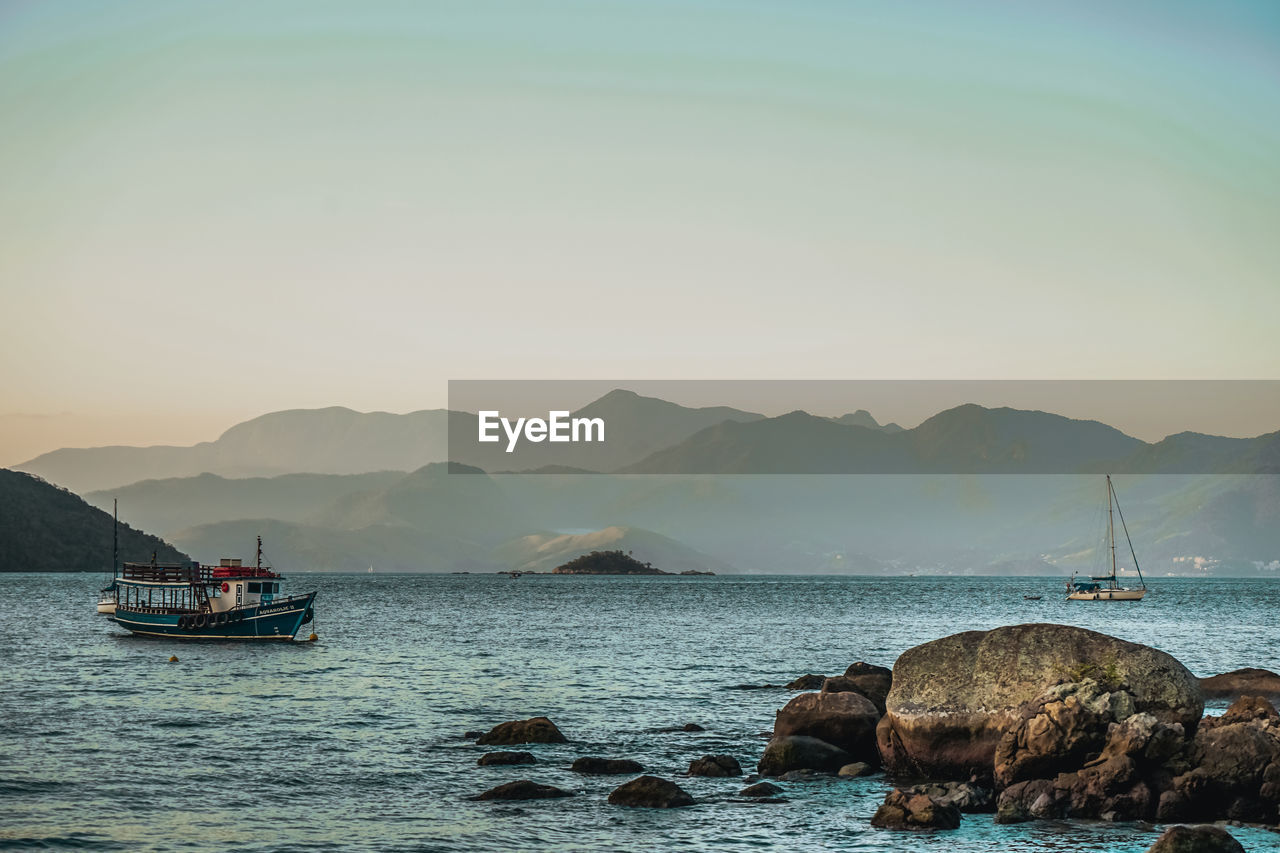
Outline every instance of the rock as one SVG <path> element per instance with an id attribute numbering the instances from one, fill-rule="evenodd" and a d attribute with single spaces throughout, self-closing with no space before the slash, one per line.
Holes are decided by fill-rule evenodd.
<path id="1" fill-rule="evenodd" d="M 807 674 L 797 678 L 784 686 L 790 690 L 820 690 L 826 680 L 826 676 L 815 674 Z"/>
<path id="2" fill-rule="evenodd" d="M 1152 845 L 1146 853 L 1244 853 L 1244 847 L 1225 830 L 1215 826 L 1188 826 L 1181 825 L 1169 827 Z"/>
<path id="3" fill-rule="evenodd" d="M 475 741 L 480 745 L 501 745 L 531 743 L 567 743 L 566 739 L 555 725 L 547 717 L 536 717 L 529 719 L 502 723 L 481 736 Z"/>
<path id="4" fill-rule="evenodd" d="M 1163 723 L 1181 723 L 1186 731 L 1193 732 L 1204 710 L 1197 680 L 1184 666 L 1164 652 L 1080 628 L 1047 624 L 1030 624 L 957 634 L 910 649 L 896 661 L 885 713 L 877 728 L 877 740 L 886 768 L 892 773 L 938 779 L 992 778 L 996 749 L 1004 733 L 1021 723 L 1024 706 L 1033 703 L 1055 684 L 1093 679 L 1107 691 L 1132 696 L 1133 710 L 1147 712 Z"/>
<path id="5" fill-rule="evenodd" d="M 695 723 L 686 723 L 681 729 L 680 731 L 692 733 L 705 731 L 705 728 Z"/>
<path id="6" fill-rule="evenodd" d="M 477 764 L 481 766 L 508 765 L 531 764 L 536 762 L 535 756 L 528 752 L 497 751 L 485 754 L 478 759 Z"/>
<path id="7" fill-rule="evenodd" d="M 739 792 L 739 796 L 752 798 L 775 797 L 780 794 L 784 793 L 784 789 L 777 785 L 767 782 L 759 782 L 743 789 Z"/>
<path id="8" fill-rule="evenodd" d="M 630 781 L 614 790 L 607 799 L 610 804 L 631 807 L 656 808 L 672 808 L 694 805 L 694 800 L 690 795 L 673 782 L 649 775 L 644 775 Z"/>
<path id="9" fill-rule="evenodd" d="M 992 791 L 971 782 L 943 782 L 917 785 L 904 790 L 909 794 L 923 794 L 944 805 L 956 807 L 961 813 L 990 813 L 995 811 L 995 799 Z"/>
<path id="10" fill-rule="evenodd" d="M 1133 715 L 1134 700 L 1126 691 L 1108 692 L 1091 678 L 1080 682 L 1064 683 L 1051 687 L 1020 710 L 1020 717 L 1001 737 L 994 754 L 994 782 L 1002 788 L 1017 782 L 1035 778 L 1044 778 L 1078 769 L 1090 755 L 1099 753 L 1106 742 L 1110 725 Z M 1154 723 L 1154 717 L 1144 715 Z"/>
<path id="11" fill-rule="evenodd" d="M 912 794 L 896 788 L 889 793 L 871 820 L 871 826 L 889 829 L 958 829 L 961 819 L 959 810 L 953 806 L 945 805 L 923 794 Z"/>
<path id="12" fill-rule="evenodd" d="M 719 777 L 737 777 L 743 775 L 739 762 L 732 755 L 723 754 L 719 755 L 706 755 L 690 763 L 687 775 L 692 776 Z"/>
<path id="13" fill-rule="evenodd" d="M 754 804 L 780 804 L 789 802 L 787 799 L 779 797 L 760 797 L 748 801 Z"/>
<path id="14" fill-rule="evenodd" d="M 555 787 L 536 783 L 529 780 L 521 780 L 499 785 L 470 799 L 476 800 L 523 800 L 568 797 L 571 793 Z"/>
<path id="15" fill-rule="evenodd" d="M 830 779 L 833 773 L 809 769 L 796 769 L 784 773 L 777 777 L 780 781 L 789 782 L 810 782 L 822 779 Z"/>
<path id="16" fill-rule="evenodd" d="M 859 760 L 874 764 L 880 763 L 875 741 L 875 731 L 880 715 L 872 701 L 857 692 L 839 692 L 835 693 L 805 693 L 795 697 L 777 712 L 774 730 L 774 738 L 800 735 L 818 738 L 845 751 Z"/>
<path id="17" fill-rule="evenodd" d="M 1016 783 L 1001 791 L 997 800 L 995 822 L 1001 824 L 1019 823 L 1035 819 L 1055 819 L 1064 817 L 1067 810 L 1067 803 L 1056 791 L 1053 780 L 1038 779 Z"/>
<path id="18" fill-rule="evenodd" d="M 1280 674 L 1265 669 L 1255 668 L 1244 668 L 1199 680 L 1204 697 L 1217 699 L 1226 698 L 1234 698 L 1246 695 L 1263 696 L 1269 698 L 1280 698 Z"/>
<path id="19" fill-rule="evenodd" d="M 875 772 L 875 768 L 865 762 L 854 762 L 843 766 L 837 772 L 838 776 L 844 778 L 855 778 L 869 775 Z"/>
<path id="20" fill-rule="evenodd" d="M 482 736 L 485 733 L 481 731 L 467 731 L 463 733 L 462 738 L 470 740 L 474 740 Z"/>
<path id="21" fill-rule="evenodd" d="M 892 684 L 892 670 L 863 662 L 856 662 L 849 667 L 843 676 L 827 679 L 822 688 L 823 692 L 836 692 L 846 690 L 855 690 L 871 700 L 881 715 L 885 712 L 886 707 L 885 703 Z"/>
<path id="22" fill-rule="evenodd" d="M 1157 817 L 1165 821 L 1212 820 L 1226 818 L 1255 822 L 1275 822 L 1280 801 L 1280 725 L 1270 704 L 1253 697 L 1242 697 L 1217 721 L 1206 720 L 1190 744 L 1188 770 L 1174 777 L 1159 798 Z"/>
<path id="23" fill-rule="evenodd" d="M 779 776 L 792 770 L 805 769 L 834 772 L 854 759 L 844 750 L 817 738 L 797 735 L 777 737 L 770 740 L 756 769 L 763 776 Z"/>
<path id="24" fill-rule="evenodd" d="M 633 760 L 621 759 L 608 759 L 596 757 L 580 757 L 574 761 L 570 768 L 571 772 L 593 775 L 614 775 L 643 773 L 644 767 L 639 763 Z"/>
<path id="25" fill-rule="evenodd" d="M 1273 724 L 1280 724 L 1280 714 L 1269 700 L 1262 696 L 1245 695 L 1240 697 L 1231 705 L 1221 717 L 1207 717 L 1202 720 L 1201 727 L 1207 729 L 1244 722 L 1259 721 L 1269 721 Z"/>

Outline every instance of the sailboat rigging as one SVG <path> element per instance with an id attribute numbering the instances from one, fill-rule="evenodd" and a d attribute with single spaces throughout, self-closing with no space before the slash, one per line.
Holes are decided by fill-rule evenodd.
<path id="1" fill-rule="evenodd" d="M 1110 601 L 1141 600 L 1148 590 L 1142 575 L 1133 544 L 1109 473 L 1106 477 L 1108 516 L 1108 541 L 1110 556 L 1110 574 L 1092 576 L 1087 580 L 1077 580 L 1074 572 L 1067 586 L 1068 600 Z M 1123 587 L 1118 584 L 1114 520 L 1118 513 L 1122 528 L 1129 546 L 1134 568 L 1137 572 L 1140 586 L 1136 588 Z"/>

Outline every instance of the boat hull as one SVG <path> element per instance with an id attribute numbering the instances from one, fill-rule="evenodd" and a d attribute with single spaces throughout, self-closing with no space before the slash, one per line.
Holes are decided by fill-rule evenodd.
<path id="1" fill-rule="evenodd" d="M 1121 601 L 1140 600 L 1147 593 L 1147 589 L 1100 589 L 1096 590 L 1071 592 L 1067 597 L 1068 600 L 1097 601 Z"/>
<path id="2" fill-rule="evenodd" d="M 111 620 L 135 635 L 194 640 L 292 640 L 303 625 L 310 620 L 315 592 L 266 604 L 233 609 L 217 615 L 217 619 L 210 619 L 208 614 L 200 614 L 194 618 L 192 614 L 137 611 L 118 606 Z"/>

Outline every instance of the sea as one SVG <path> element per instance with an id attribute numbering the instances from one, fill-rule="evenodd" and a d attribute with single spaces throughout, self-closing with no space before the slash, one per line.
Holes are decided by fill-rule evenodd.
<path id="1" fill-rule="evenodd" d="M 683 778 L 690 761 L 705 754 L 731 753 L 748 773 L 759 759 L 776 710 L 795 694 L 781 688 L 739 689 L 744 685 L 783 684 L 804 673 L 840 674 L 855 660 L 887 665 L 909 647 L 955 632 L 1036 621 L 1077 625 L 1164 649 L 1201 676 L 1247 666 L 1280 670 L 1280 581 L 1249 579 L 1156 579 L 1141 603 L 1067 602 L 1062 578 L 787 576 L 646 577 L 377 574 L 292 574 L 288 591 L 318 590 L 314 641 L 273 644 L 189 642 L 131 637 L 94 611 L 99 575 L 0 574 L 0 850 L 203 851 L 733 851 L 1146 851 L 1162 827 L 1144 824 L 1049 820 L 1001 827 L 988 815 L 966 815 L 958 831 L 907 833 L 873 829 L 868 822 L 891 785 L 884 777 L 783 784 L 786 802 L 762 805 L 737 798 L 742 779 Z M 694 807 L 669 810 L 628 809 L 607 804 L 608 792 L 629 777 L 580 777 L 567 769 L 579 755 L 635 759 L 653 774 L 675 780 L 698 800 Z M 536 765 L 479 768 L 480 748 L 462 734 L 534 715 L 550 716 L 570 742 L 528 746 Z M 471 801 L 470 796 L 521 777 L 565 788 L 574 797 L 513 803 Z M 1248 851 L 1280 850 L 1280 835 L 1258 827 L 1230 827 Z M 691 722 L 702 732 L 674 731 Z"/>

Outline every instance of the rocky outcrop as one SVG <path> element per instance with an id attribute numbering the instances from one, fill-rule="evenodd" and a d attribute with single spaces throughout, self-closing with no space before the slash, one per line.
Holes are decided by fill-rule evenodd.
<path id="1" fill-rule="evenodd" d="M 481 766 L 510 765 L 531 764 L 536 762 L 535 756 L 528 752 L 499 751 L 485 754 L 478 759 L 477 764 Z"/>
<path id="2" fill-rule="evenodd" d="M 954 806 L 944 804 L 923 793 L 910 793 L 896 788 L 889 793 L 871 820 L 871 826 L 888 829 L 958 829 L 961 820 L 960 811 Z"/>
<path id="3" fill-rule="evenodd" d="M 572 793 L 549 785 L 545 785 L 526 780 L 520 780 L 500 785 L 471 798 L 475 800 L 524 800 L 569 797 Z"/>
<path id="4" fill-rule="evenodd" d="M 1063 625 L 1031 624 L 957 634 L 907 650 L 895 664 L 884 716 L 876 729 L 879 751 L 889 772 L 935 779 L 993 778 L 996 751 L 1005 733 L 1029 722 L 1024 716 L 1033 705 L 1032 717 L 1046 715 L 1043 703 L 1047 689 L 1064 682 L 1094 681 L 1108 693 L 1126 693 L 1132 700 L 1134 712 L 1150 713 L 1158 722 L 1183 725 L 1184 731 L 1193 732 L 1204 710 L 1197 680 L 1184 666 L 1164 652 L 1083 629 Z M 1045 757 L 1033 746 L 1017 752 L 1023 762 L 1016 775 L 1034 772 L 1031 768 Z M 1082 718 L 1080 731 L 1094 732 L 1084 739 L 1097 745 L 1095 725 Z M 1037 723 L 1027 731 L 1028 743 L 1039 742 Z M 1063 744 L 1074 756 L 1077 745 Z"/>
<path id="5" fill-rule="evenodd" d="M 608 759 L 596 757 L 580 757 L 574 761 L 570 768 L 572 772 L 590 775 L 614 775 L 643 773 L 644 767 L 637 761 L 625 759 Z"/>
<path id="6" fill-rule="evenodd" d="M 873 703 L 858 692 L 840 692 L 836 693 L 805 693 L 795 697 L 777 712 L 774 733 L 775 738 L 800 735 L 818 738 L 843 750 L 859 760 L 878 765 L 879 757 L 875 741 L 875 730 L 880 715 Z"/>
<path id="7" fill-rule="evenodd" d="M 1262 696 L 1272 700 L 1280 699 L 1280 674 L 1265 669 L 1255 668 L 1244 668 L 1199 680 L 1205 698 L 1224 699 L 1234 699 L 1245 695 Z"/>
<path id="8" fill-rule="evenodd" d="M 500 724 L 478 738 L 476 743 L 480 745 L 505 745 L 529 743 L 566 743 L 567 740 L 555 725 L 546 716 L 523 720 L 511 721 Z"/>
<path id="9" fill-rule="evenodd" d="M 1148 850 L 1147 853 L 1244 853 L 1244 847 L 1225 830 L 1216 826 L 1191 826 L 1179 825 L 1168 828 Z"/>
<path id="10" fill-rule="evenodd" d="M 827 676 L 816 674 L 807 674 L 798 677 L 786 685 L 786 689 L 793 690 L 820 690 L 827 679 Z"/>
<path id="11" fill-rule="evenodd" d="M 1178 762 L 1185 751 L 1186 743 L 1181 723 L 1166 724 L 1145 713 L 1129 715 L 1122 722 L 1109 724 L 1105 744 L 1098 754 L 1078 763 L 1077 769 L 1058 773 L 1050 778 L 1024 779 L 1008 786 L 1001 792 L 997 805 L 997 823 L 1012 823 L 1035 818 L 1086 817 L 1113 820 L 1135 820 L 1155 817 L 1159 791 L 1169 778 L 1168 762 Z"/>
<path id="12" fill-rule="evenodd" d="M 743 775 L 740 764 L 733 756 L 725 754 L 718 755 L 706 755 L 692 761 L 687 772 L 688 776 L 721 777 L 735 777 Z"/>
<path id="13" fill-rule="evenodd" d="M 1277 806 L 1280 802 L 1280 716 L 1267 700 L 1256 697 L 1242 697 L 1220 718 L 1207 718 L 1189 745 L 1186 771 L 1173 777 L 1159 798 L 1157 817 L 1163 821 L 1215 820 L 1225 818 L 1246 821 L 1275 823 L 1279 816 Z"/>
<path id="14" fill-rule="evenodd" d="M 608 802 L 613 805 L 643 808 L 673 808 L 693 805 L 695 801 L 689 794 L 673 782 L 650 775 L 644 775 L 628 782 L 614 790 L 608 797 Z"/>

